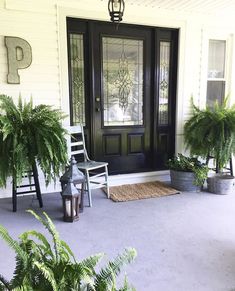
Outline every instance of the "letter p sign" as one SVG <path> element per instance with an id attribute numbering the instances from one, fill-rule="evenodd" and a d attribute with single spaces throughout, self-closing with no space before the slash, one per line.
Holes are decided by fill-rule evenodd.
<path id="1" fill-rule="evenodd" d="M 8 69 L 7 82 L 10 84 L 19 84 L 20 82 L 20 77 L 18 73 L 19 68 L 20 69 L 24 69 L 30 66 L 30 65 L 32 61 L 32 54 L 31 47 L 27 41 L 21 38 L 5 36 L 5 44 L 7 49 L 8 63 Z"/>

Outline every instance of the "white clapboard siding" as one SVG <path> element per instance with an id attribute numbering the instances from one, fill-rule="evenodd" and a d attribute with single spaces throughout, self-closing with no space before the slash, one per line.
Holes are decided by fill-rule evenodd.
<path id="1" fill-rule="evenodd" d="M 65 22 L 66 16 L 109 21 L 107 6 L 107 0 L 0 0 L 0 94 L 4 93 L 18 99 L 19 92 L 27 101 L 32 94 L 35 104 L 44 103 L 60 107 L 62 103 L 64 107 L 69 108 L 68 91 L 68 80 L 67 55 L 66 47 L 67 43 Z M 230 0 L 189 0 L 142 0 L 125 0 L 126 8 L 123 21 L 127 23 L 164 27 L 179 28 L 180 33 L 179 40 L 179 56 L 177 98 L 176 151 L 180 152 L 184 151 L 183 132 L 183 125 L 190 116 L 190 100 L 192 94 L 197 105 L 205 99 L 201 91 L 203 63 L 202 57 L 203 51 L 203 32 L 208 28 L 216 31 L 220 28 L 224 29 L 225 33 L 235 35 L 235 25 L 232 17 L 214 17 L 206 14 L 217 9 L 217 13 L 223 10 L 232 10 L 235 2 Z M 28 41 L 32 48 L 32 63 L 30 67 L 19 71 L 21 83 L 15 85 L 7 84 L 7 57 L 4 42 L 4 36 L 14 36 L 22 38 Z M 11 189 L 9 185 L 6 190 L 0 188 L 0 196 L 5 197 L 11 195 Z M 233 75 L 231 75 L 232 87 L 235 88 L 235 69 L 233 69 Z M 55 191 L 54 185 L 50 185 L 48 189 L 43 188 L 43 192 Z M 233 63 L 235 68 L 235 53 L 233 52 Z M 43 186 L 43 176 L 40 174 L 40 180 Z"/>
<path id="2" fill-rule="evenodd" d="M 37 103 L 46 102 L 48 98 L 48 95 L 52 95 L 53 103 L 60 106 L 60 96 L 59 98 L 60 85 L 58 50 L 57 25 L 56 8 L 53 1 L 40 1 L 40 5 L 37 1 L 5 1 L 5 5 L 6 9 L 0 11 L 0 43 L 1 47 L 0 52 L 0 63 L 1 67 L 0 74 L 0 89 L 5 91 L 1 93 L 15 92 L 14 96 L 18 96 L 19 92 L 21 92 L 23 98 L 28 98 L 28 94 L 33 96 L 37 96 Z M 32 48 L 32 63 L 29 68 L 19 71 L 21 82 L 19 85 L 6 84 L 7 65 L 6 50 L 4 43 L 4 35 L 20 37 L 28 41 Z"/>
<path id="3" fill-rule="evenodd" d="M 20 93 L 24 99 L 28 100 L 32 96 L 35 104 L 45 103 L 59 108 L 61 103 L 60 98 L 60 73 L 59 68 L 57 18 L 55 2 L 49 0 L 31 1 L 10 1 L 6 0 L 4 8 L 0 6 L 0 90 L 0 94 L 4 93 L 17 99 Z M 6 78 L 7 70 L 7 55 L 4 43 L 4 36 L 14 36 L 22 38 L 28 41 L 32 48 L 32 64 L 27 69 L 19 70 L 21 84 L 7 84 Z M 40 183 L 42 188 L 42 192 L 51 192 L 59 190 L 58 185 L 55 189 L 53 184 L 46 189 L 42 173 L 40 176 Z M 11 195 L 11 184 L 9 180 L 7 189 L 0 189 L 0 197 L 6 197 Z"/>
<path id="4" fill-rule="evenodd" d="M 55 6 L 56 1 L 52 0 L 42 0 L 38 1 L 30 0 L 5 0 L 5 5 L 6 9 L 13 10 L 21 11 L 32 12 L 39 14 L 40 13 L 46 14 L 50 14 L 54 15 L 53 10 L 53 9 Z"/>

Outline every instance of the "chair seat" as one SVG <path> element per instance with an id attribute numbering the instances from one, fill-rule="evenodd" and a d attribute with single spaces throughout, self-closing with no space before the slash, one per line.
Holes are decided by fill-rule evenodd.
<path id="1" fill-rule="evenodd" d="M 101 162 L 93 161 L 90 160 L 86 162 L 78 162 L 77 165 L 79 169 L 84 170 L 90 170 L 97 169 L 103 167 L 108 166 L 108 163 L 104 162 Z"/>

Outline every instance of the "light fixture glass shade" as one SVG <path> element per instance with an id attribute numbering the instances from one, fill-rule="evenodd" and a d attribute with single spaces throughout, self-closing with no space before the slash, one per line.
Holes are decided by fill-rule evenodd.
<path id="1" fill-rule="evenodd" d="M 108 4 L 108 8 L 110 16 L 110 20 L 113 22 L 118 22 L 118 23 L 122 21 L 122 18 L 124 13 L 125 5 L 124 0 L 109 0 Z"/>

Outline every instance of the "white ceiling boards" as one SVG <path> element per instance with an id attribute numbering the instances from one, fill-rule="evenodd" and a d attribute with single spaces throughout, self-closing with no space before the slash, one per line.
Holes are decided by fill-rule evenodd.
<path id="1" fill-rule="evenodd" d="M 167 10 L 171 10 L 181 12 L 191 13 L 210 14 L 216 14 L 235 13 L 235 0 L 125 0 L 126 5 L 131 5 L 136 6 L 153 8 Z M 100 0 L 101 2 L 106 1 L 104 0 Z"/>

